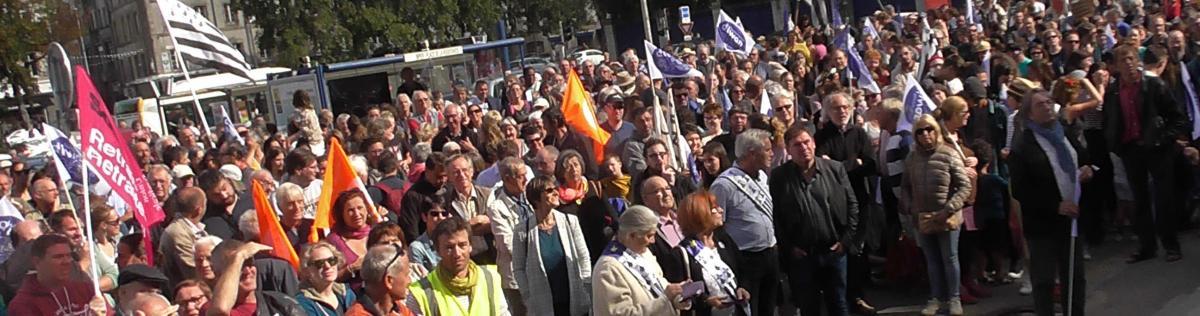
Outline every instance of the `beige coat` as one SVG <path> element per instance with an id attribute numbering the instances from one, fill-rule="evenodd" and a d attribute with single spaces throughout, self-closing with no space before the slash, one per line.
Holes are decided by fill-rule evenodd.
<path id="1" fill-rule="evenodd" d="M 592 316 L 622 315 L 679 315 L 665 295 L 657 298 L 652 298 L 650 291 L 615 258 L 610 256 L 601 256 L 593 270 L 592 289 Z M 665 285 L 667 281 L 662 276 L 661 268 L 655 264 L 650 267 L 652 273 Z M 648 250 L 643 256 L 649 257 L 642 259 L 657 262 Z"/>

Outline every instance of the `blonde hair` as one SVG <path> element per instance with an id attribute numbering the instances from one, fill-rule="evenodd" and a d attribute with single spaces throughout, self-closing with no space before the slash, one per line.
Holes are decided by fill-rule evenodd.
<path id="1" fill-rule="evenodd" d="M 942 128 L 939 123 L 937 119 L 934 118 L 934 116 L 928 114 L 924 114 L 915 121 L 913 125 L 913 129 L 914 133 L 918 131 L 927 127 L 932 127 L 934 133 L 939 137 L 934 137 L 934 143 L 932 148 L 938 148 L 943 142 L 943 138 L 939 136 L 943 134 L 942 133 Z"/>
<path id="2" fill-rule="evenodd" d="M 966 112 L 968 108 L 966 100 L 958 96 L 951 96 L 943 100 L 940 106 L 934 110 L 933 115 L 935 119 L 941 122 L 949 121 L 949 119 Z"/>

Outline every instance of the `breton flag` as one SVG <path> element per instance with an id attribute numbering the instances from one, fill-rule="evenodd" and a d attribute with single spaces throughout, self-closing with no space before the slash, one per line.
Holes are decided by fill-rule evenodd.
<path id="1" fill-rule="evenodd" d="M 158 0 L 159 8 L 167 25 L 167 30 L 176 42 L 175 49 L 185 58 L 193 63 L 217 69 L 222 72 L 231 73 L 254 81 L 250 74 L 250 68 L 243 55 L 212 22 L 191 7 L 177 0 Z"/>
<path id="2" fill-rule="evenodd" d="M 252 195 L 256 214 L 258 219 L 259 237 L 261 243 L 271 247 L 270 253 L 274 256 L 287 261 L 296 269 L 300 269 L 299 259 L 290 241 L 281 226 L 276 214 L 261 185 L 258 180 L 251 180 L 252 184 Z"/>
<path id="3" fill-rule="evenodd" d="M 332 207 L 334 202 L 343 192 L 356 189 L 362 191 L 363 195 L 369 197 L 365 186 L 351 165 L 349 160 L 337 138 L 333 138 L 330 143 L 326 168 L 322 183 L 321 194 L 319 199 L 312 229 L 309 236 L 309 242 L 315 242 L 319 240 L 318 229 L 329 229 L 334 226 L 337 219 L 333 213 Z M 371 199 L 367 198 L 369 213 L 378 219 L 378 213 Z"/>
<path id="4" fill-rule="evenodd" d="M 1200 117 L 1197 116 L 1200 114 L 1200 100 L 1197 99 L 1197 96 L 1190 73 L 1186 64 L 1181 62 L 1180 65 L 1182 82 L 1185 88 L 1186 96 L 1186 100 L 1185 104 L 1187 107 L 1189 115 L 1193 122 L 1191 138 L 1193 140 L 1200 138 Z"/>
<path id="5" fill-rule="evenodd" d="M 931 99 L 921 87 L 917 80 L 911 76 L 907 76 L 904 91 L 903 100 L 904 106 L 901 119 L 898 122 L 897 131 L 911 131 L 914 122 L 925 114 L 932 113 L 936 107 Z"/>
<path id="6" fill-rule="evenodd" d="M 717 48 L 725 51 L 729 51 L 744 57 L 749 55 L 755 44 L 753 37 L 745 30 L 741 23 L 733 20 L 721 9 L 715 32 L 716 42 Z"/>
<path id="7" fill-rule="evenodd" d="M 873 78 L 859 54 L 854 47 L 853 39 L 849 36 L 849 29 L 844 29 L 839 34 L 835 42 L 838 46 L 847 56 L 848 63 L 847 70 L 851 78 L 856 79 L 858 87 L 872 93 L 879 94 L 881 90 Z"/>
<path id="8" fill-rule="evenodd" d="M 674 78 L 703 77 L 703 74 L 669 53 L 660 49 L 648 41 L 644 41 L 645 48 L 650 58 L 647 58 L 647 66 L 651 79 Z"/>
<path id="9" fill-rule="evenodd" d="M 561 108 L 565 121 L 570 127 L 589 138 L 593 141 L 593 147 L 596 161 L 603 161 L 605 144 L 609 141 L 610 134 L 599 126 L 599 122 L 595 116 L 596 110 L 589 93 L 585 90 L 577 73 L 572 70 L 568 72 L 567 85 L 563 95 Z"/>

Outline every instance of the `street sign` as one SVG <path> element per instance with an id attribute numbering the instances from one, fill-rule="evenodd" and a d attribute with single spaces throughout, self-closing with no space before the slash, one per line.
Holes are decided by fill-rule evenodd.
<path id="1" fill-rule="evenodd" d="M 47 53 L 47 64 L 54 100 L 61 111 L 70 108 L 74 95 L 74 85 L 72 72 L 69 57 L 61 45 L 56 42 L 52 42 Z"/>
<path id="2" fill-rule="evenodd" d="M 455 46 L 453 47 L 443 48 L 403 54 L 404 62 L 411 62 L 439 58 L 463 54 L 463 46 Z"/>

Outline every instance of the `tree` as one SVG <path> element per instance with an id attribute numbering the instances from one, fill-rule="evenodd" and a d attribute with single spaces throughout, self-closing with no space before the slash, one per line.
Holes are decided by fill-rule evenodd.
<path id="1" fill-rule="evenodd" d="M 22 117 L 27 123 L 32 124 L 24 103 L 24 94 L 36 91 L 32 70 L 44 56 L 50 42 L 56 40 L 62 41 L 77 40 L 79 36 L 79 17 L 74 9 L 64 2 L 57 0 L 0 0 L 0 40 L 0 83 L 11 86 L 18 103 Z"/>
<path id="2" fill-rule="evenodd" d="M 559 0 L 502 0 L 506 11 L 506 17 L 509 21 L 509 26 L 513 28 L 510 32 L 515 35 L 530 35 L 534 34 L 551 35 L 559 34 L 561 25 L 562 29 L 573 29 L 588 23 L 587 11 L 588 7 L 596 7 L 591 2 L 585 1 Z M 520 24 L 524 24 L 524 29 L 515 29 Z M 610 0 L 597 0 L 601 2 Z"/>
<path id="3" fill-rule="evenodd" d="M 417 49 L 419 43 L 425 40 L 435 43 L 457 39 L 465 33 L 479 34 L 495 23 L 500 15 L 498 0 L 275 0 L 271 1 L 251 0 L 236 0 L 234 4 L 264 30 L 258 41 L 259 47 L 271 53 L 276 64 L 292 67 L 299 66 L 303 57 L 309 56 L 316 62 L 330 63 L 367 57 L 382 49 L 408 51 Z"/>

